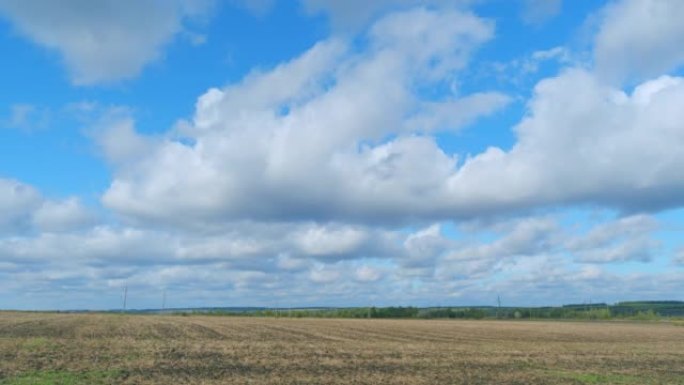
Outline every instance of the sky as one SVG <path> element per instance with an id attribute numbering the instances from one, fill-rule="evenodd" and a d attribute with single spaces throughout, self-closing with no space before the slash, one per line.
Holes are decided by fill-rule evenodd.
<path id="1" fill-rule="evenodd" d="M 181 307 L 224 306 L 441 306 L 487 305 L 532 306 L 631 300 L 684 300 L 684 23 L 684 2 L 677 0 L 62 0 L 0 0 L 0 309 L 118 309 L 126 287 L 131 308 Z"/>

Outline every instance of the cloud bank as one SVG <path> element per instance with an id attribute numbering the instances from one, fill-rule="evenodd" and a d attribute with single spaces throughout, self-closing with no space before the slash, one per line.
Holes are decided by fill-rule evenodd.
<path id="1" fill-rule="evenodd" d="M 127 285 L 141 306 L 153 306 L 165 289 L 171 292 L 177 305 L 320 305 L 491 304 L 500 292 L 509 303 L 556 304 L 560 301 L 580 302 L 590 296 L 612 302 L 632 294 L 645 298 L 677 296 L 683 288 L 682 251 L 660 239 L 666 224 L 659 213 L 684 206 L 684 111 L 684 79 L 677 74 L 682 58 L 672 36 L 679 36 L 679 6 L 664 0 L 625 0 L 613 2 L 601 11 L 590 61 L 571 60 L 567 46 L 536 52 L 530 60 L 559 59 L 560 70 L 537 81 L 518 122 L 509 127 L 514 143 L 468 154 L 447 151 L 441 137 L 486 129 L 476 123 L 506 111 L 519 97 L 493 89 L 469 90 L 460 84 L 481 49 L 496 39 L 496 24 L 450 2 L 350 2 L 303 0 L 302 7 L 311 14 L 326 12 L 340 30 L 293 58 L 272 67 L 252 71 L 241 80 L 208 90 L 197 99 L 193 116 L 161 134 L 147 135 L 138 131 L 134 117 L 125 111 L 106 115 L 92 131 L 101 154 L 111 169 L 112 181 L 101 197 L 101 208 L 87 207 L 78 197 L 48 198 L 36 188 L 12 179 L 0 179 L 0 280 L 0 294 L 18 296 L 37 307 L 49 307 L 57 292 L 86 293 L 104 298 L 101 306 L 118 307 L 118 290 Z M 0 7 L 26 35 L 63 53 L 78 83 L 95 83 L 134 75 L 161 53 L 164 45 L 183 28 L 183 20 L 209 5 L 169 1 L 140 43 L 124 47 L 127 64 L 89 62 L 88 45 L 68 38 L 72 32 L 80 36 L 90 27 L 75 24 L 45 41 L 43 20 L 17 2 L 0 0 Z M 61 307 L 78 307 L 89 298 L 79 293 Z M 138 32 L 135 26 L 125 32 L 111 32 L 115 43 Z M 133 9 L 116 3 L 111 23 Z M 665 254 L 674 269 L 656 271 Z M 512 70 L 537 72 L 511 62 Z M 77 16 L 61 10 L 64 21 Z M 260 13 L 269 6 L 259 2 Z"/>
<path id="2" fill-rule="evenodd" d="M 184 30 L 184 23 L 189 18 L 203 14 L 211 7 L 212 2 L 208 0 L 171 0 L 162 2 L 154 0 L 103 0 L 94 2 L 78 0 L 53 1 L 47 0 L 28 1 L 16 0 L 1 0 L 0 5 L 0 16 L 5 16 L 12 22 L 18 32 L 40 45 L 59 53 L 68 69 L 72 83 L 79 85 L 89 85 L 112 82 L 137 76 L 145 67 L 162 56 L 164 47 L 180 32 Z"/>

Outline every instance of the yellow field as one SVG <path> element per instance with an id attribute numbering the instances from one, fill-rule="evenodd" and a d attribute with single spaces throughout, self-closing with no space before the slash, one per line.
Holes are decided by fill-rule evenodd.
<path id="1" fill-rule="evenodd" d="M 30 314 L 23 313 L 0 313 L 0 384 L 388 384 L 684 384 L 684 327 L 670 324 L 468 321 L 284 319 L 210 317 Z"/>

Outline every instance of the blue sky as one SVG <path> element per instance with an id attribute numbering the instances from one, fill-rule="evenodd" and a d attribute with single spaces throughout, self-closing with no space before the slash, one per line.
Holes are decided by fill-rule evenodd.
<path id="1" fill-rule="evenodd" d="M 494 305 L 498 295 L 506 305 L 534 305 L 646 299 L 680 299 L 684 286 L 684 151 L 684 91 L 683 4 L 676 0 L 563 1 L 559 0 L 345 0 L 187 0 L 100 1 L 0 0 L 0 49 L 3 59 L 0 99 L 0 309 L 117 309 L 127 286 L 131 308 L 159 307 L 165 291 L 168 306 Z"/>

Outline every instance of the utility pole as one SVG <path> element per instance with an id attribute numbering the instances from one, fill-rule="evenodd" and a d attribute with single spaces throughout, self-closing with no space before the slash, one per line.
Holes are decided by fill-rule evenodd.
<path id="1" fill-rule="evenodd" d="M 498 306 L 497 311 L 497 318 L 498 320 L 500 316 L 501 306 L 501 302 L 500 295 L 497 295 L 497 302 Z"/>
<path id="2" fill-rule="evenodd" d="M 163 293 L 162 310 L 165 310 L 166 306 L 166 290 L 164 290 Z"/>
<path id="3" fill-rule="evenodd" d="M 123 307 L 123 312 L 126 312 L 127 300 L 127 288 L 128 290 L 127 284 L 124 288 L 124 292 Z"/>

